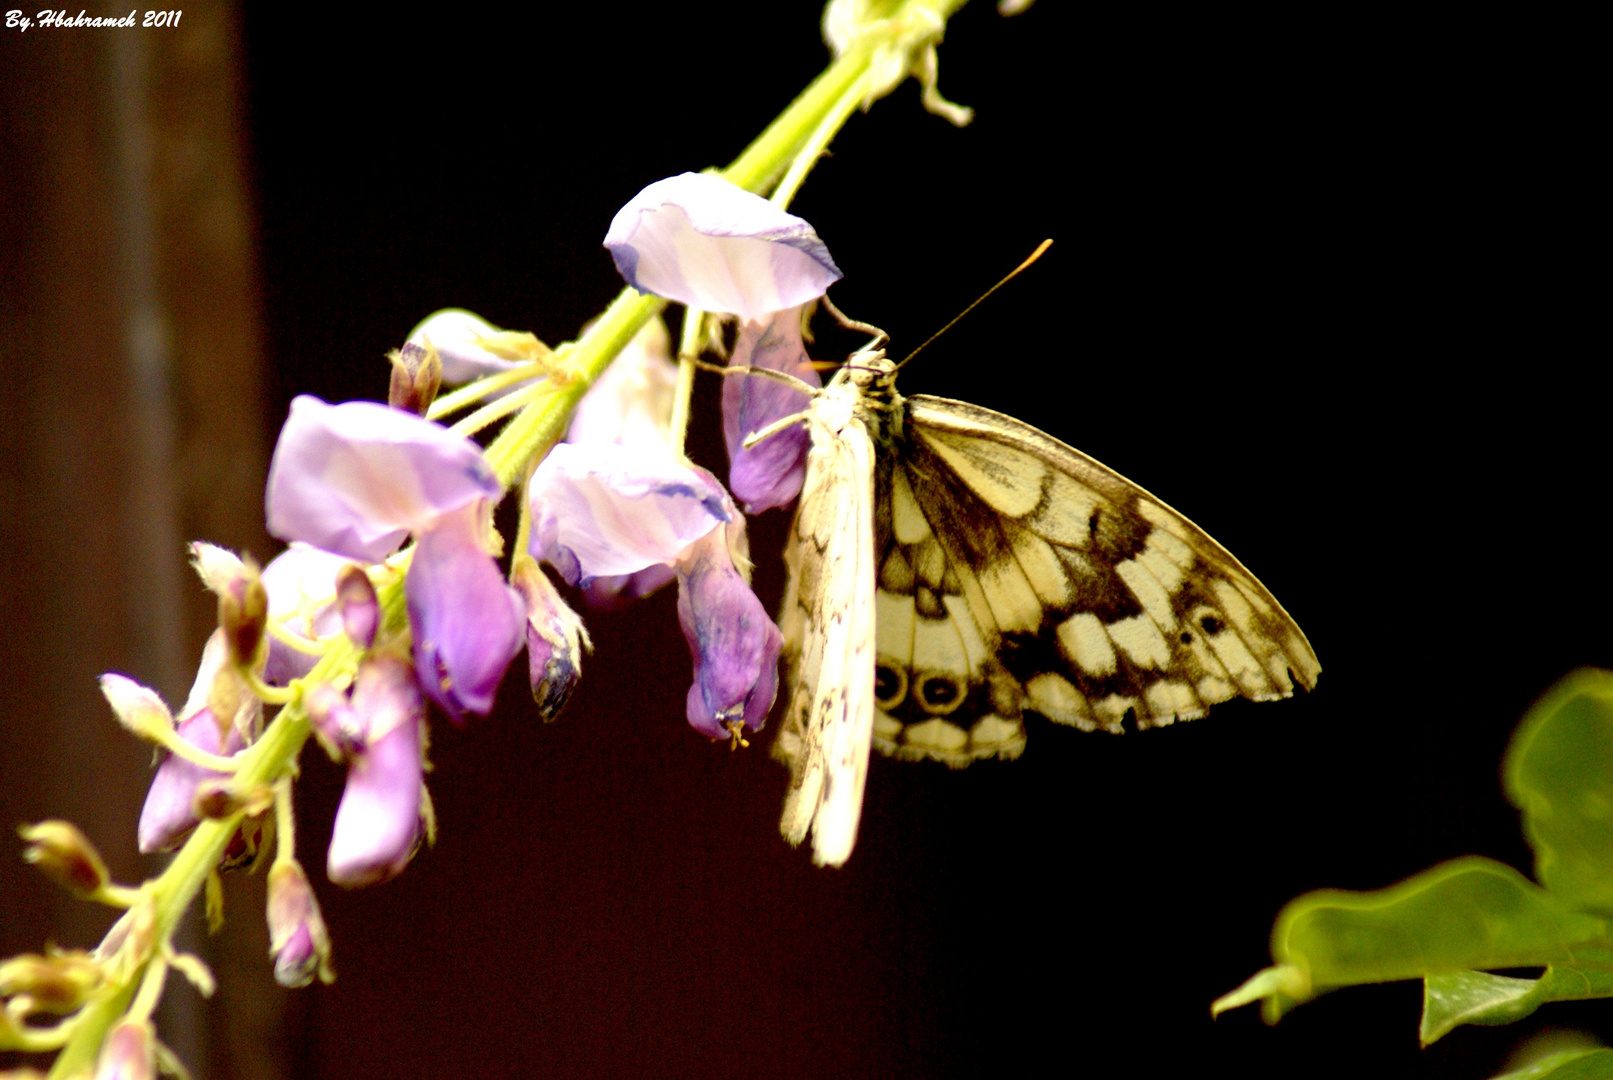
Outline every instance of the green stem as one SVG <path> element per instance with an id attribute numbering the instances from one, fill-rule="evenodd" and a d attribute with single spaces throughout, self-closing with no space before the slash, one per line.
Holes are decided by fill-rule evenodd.
<path id="1" fill-rule="evenodd" d="M 865 68 L 837 97 L 819 123 L 809 134 L 795 155 L 786 173 L 773 192 L 770 200 L 782 208 L 788 206 L 808 173 L 817 162 L 832 139 L 866 95 L 871 79 L 871 71 Z"/>
<path id="2" fill-rule="evenodd" d="M 871 43 L 864 43 L 837 59 L 804 90 L 786 110 L 721 173 L 724 178 L 741 187 L 757 192 L 765 191 L 787 166 L 810 133 L 850 86 L 864 76 L 872 49 Z"/>

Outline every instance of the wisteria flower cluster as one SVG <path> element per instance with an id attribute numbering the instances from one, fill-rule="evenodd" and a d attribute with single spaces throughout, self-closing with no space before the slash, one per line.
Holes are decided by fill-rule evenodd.
<path id="1" fill-rule="evenodd" d="M 764 724 L 777 694 L 781 633 L 752 591 L 745 516 L 791 504 L 803 484 L 806 434 L 781 420 L 801 413 L 819 380 L 802 343 L 805 316 L 841 273 L 813 228 L 783 209 L 840 124 L 912 71 L 953 119 L 934 89 L 934 48 L 954 1 L 902 0 L 881 15 L 865 4 L 839 2 L 831 42 L 840 58 L 789 111 L 723 175 L 684 173 L 645 187 L 612 220 L 603 244 L 630 288 L 576 341 L 551 349 L 531 334 L 503 330 L 464 310 L 442 310 L 420 322 L 393 355 L 386 403 L 295 398 L 271 456 L 265 503 L 268 531 L 289 546 L 268 564 L 203 542 L 191 545 L 192 564 L 218 602 L 218 628 L 206 644 L 190 695 L 176 714 L 155 692 L 122 674 L 103 675 L 101 689 L 120 723 L 163 751 L 136 829 L 141 852 L 177 852 L 162 876 L 135 888 L 113 883 L 99 854 L 72 824 L 50 820 L 23 829 L 27 858 L 78 895 L 125 910 L 96 951 L 54 950 L 0 962 L 0 1049 L 59 1050 L 57 1074 L 142 1079 L 182 1068 L 157 1038 L 150 1018 L 170 968 L 212 992 L 205 964 L 172 948 L 173 929 L 194 895 L 205 893 L 210 921 L 222 918 L 218 873 L 268 863 L 266 907 L 274 975 L 286 987 L 334 978 L 330 939 L 308 874 L 295 857 L 294 761 L 310 737 L 347 771 L 326 853 L 326 877 L 343 888 L 373 885 L 398 875 L 436 831 L 425 779 L 431 707 L 458 725 L 490 713 L 511 664 L 526 649 L 531 692 L 544 719 L 557 718 L 580 679 L 591 639 L 563 590 L 590 612 L 622 607 L 676 582 L 678 619 L 693 658 L 684 716 L 699 734 L 737 746 Z M 731 320 L 721 419 L 730 460 L 726 485 L 682 452 L 696 355 Z M 513 487 L 519 490 L 520 524 L 512 545 L 494 528 L 493 512 Z M 687 307 L 678 362 L 658 312 L 671 300 Z M 753 367 L 786 374 L 781 380 L 746 374 Z M 504 422 L 486 445 L 471 436 Z"/>

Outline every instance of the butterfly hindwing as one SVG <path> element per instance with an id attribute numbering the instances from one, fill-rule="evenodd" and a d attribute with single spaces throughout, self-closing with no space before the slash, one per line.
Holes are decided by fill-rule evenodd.
<path id="1" fill-rule="evenodd" d="M 1310 689 L 1321 669 L 1304 635 L 1265 588 L 1229 553 L 1180 514 L 1101 464 L 1021 421 L 967 403 L 921 396 L 906 399 L 906 429 L 895 449 L 916 504 L 947 557 L 949 569 L 996 667 L 985 665 L 983 676 L 1005 670 L 1020 691 L 1018 705 L 1083 728 L 1119 731 L 1129 713 L 1139 728 L 1202 716 L 1208 706 L 1238 695 L 1260 700 L 1290 695 L 1294 679 Z M 1018 717 L 1001 686 L 994 687 L 993 707 L 1004 720 Z"/>
<path id="2" fill-rule="evenodd" d="M 873 446 L 862 417 L 838 409 L 838 421 L 824 421 L 816 407 L 809 422 L 812 441 L 799 507 L 786 550 L 790 579 L 781 620 L 790 697 L 775 751 L 792 769 L 781 828 L 791 843 L 799 843 L 811 829 L 815 862 L 838 866 L 849 856 L 856 835 L 866 777 L 874 712 L 875 575 L 872 532 Z"/>
<path id="3" fill-rule="evenodd" d="M 875 546 L 880 555 L 876 600 L 877 628 L 876 712 L 873 744 L 883 752 L 906 758 L 932 758 L 958 767 L 982 756 L 1017 757 L 1025 744 L 1019 706 L 1022 695 L 995 657 L 995 627 L 974 615 L 965 593 L 965 582 L 914 495 L 914 478 L 898 445 L 886 445 L 876 461 Z"/>

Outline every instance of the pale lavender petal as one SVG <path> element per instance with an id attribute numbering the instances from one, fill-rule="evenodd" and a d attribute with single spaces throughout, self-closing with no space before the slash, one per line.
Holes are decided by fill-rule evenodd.
<path id="1" fill-rule="evenodd" d="M 347 888 L 371 884 L 396 876 L 411 858 L 421 834 L 422 767 L 419 725 L 424 708 L 409 667 L 394 657 L 374 657 L 359 670 L 351 703 L 368 728 L 365 749 L 351 759 L 346 783 L 333 828 L 326 867 L 330 880 Z"/>
<path id="2" fill-rule="evenodd" d="M 282 539 L 303 541 L 354 559 L 376 563 L 394 551 L 409 532 L 426 528 L 444 514 L 500 493 L 500 486 L 475 443 L 419 416 L 371 402 L 352 401 L 333 406 L 305 394 L 294 399 L 270 466 L 266 506 L 268 531 Z"/>
<path id="3" fill-rule="evenodd" d="M 302 543 L 294 543 L 262 569 L 261 580 L 268 595 L 270 615 L 280 621 L 284 629 L 310 643 L 341 630 L 340 617 L 334 603 L 336 574 L 351 563 L 349 559 Z M 315 655 L 297 650 L 271 635 L 263 676 L 268 685 L 283 686 L 308 674 L 319 658 Z"/>
<path id="4" fill-rule="evenodd" d="M 495 562 L 478 543 L 479 507 L 471 506 L 446 517 L 419 536 L 406 581 L 406 599 L 413 633 L 415 666 L 422 689 L 457 723 L 469 712 L 487 716 L 507 668 L 524 643 L 526 614 L 523 599 L 507 586 Z"/>
<path id="5" fill-rule="evenodd" d="M 533 521 L 528 553 L 555 566 L 569 583 L 586 585 L 596 578 L 634 574 L 656 564 L 671 564 L 688 545 L 734 516 L 726 492 L 708 471 L 679 462 L 668 453 L 657 454 L 616 444 L 559 444 L 538 464 L 527 492 Z"/>
<path id="6" fill-rule="evenodd" d="M 604 242 L 624 279 L 634 288 L 705 310 L 756 318 L 768 312 L 794 307 L 822 295 L 842 275 L 809 223 L 717 176 L 686 173 L 647 186 L 615 215 Z"/>
<path id="7" fill-rule="evenodd" d="M 730 459 L 729 488 L 750 515 L 790 503 L 799 492 L 805 473 L 805 460 L 809 439 L 804 425 L 790 426 L 747 450 L 742 445 L 746 437 L 783 418 L 805 411 L 811 399 L 806 393 L 773 379 L 755 375 L 724 378 L 722 408 L 724 436 Z M 822 381 L 807 355 L 802 339 L 800 308 L 792 308 L 742 325 L 730 361 L 730 367 L 754 366 L 787 373 L 817 388 Z"/>
<path id="8" fill-rule="evenodd" d="M 783 637 L 732 562 L 721 529 L 699 542 L 678 565 L 679 589 L 678 614 L 694 660 L 694 680 L 687 698 L 687 718 L 694 728 L 715 739 L 731 734 L 725 724 L 738 720 L 752 731 L 762 727 L 777 691 L 777 664 Z"/>
<path id="9" fill-rule="evenodd" d="M 137 829 L 138 848 L 144 854 L 175 849 L 198 823 L 193 804 L 198 785 L 205 781 L 227 778 L 227 774 L 205 768 L 170 754 L 158 768 L 143 806 Z M 244 748 L 245 743 L 240 733 L 231 725 L 221 750 L 218 724 L 211 709 L 203 708 L 179 723 L 176 730 L 180 738 L 201 750 L 214 754 L 232 755 Z"/>
<path id="10" fill-rule="evenodd" d="M 670 356 L 670 336 L 662 320 L 657 315 L 632 339 L 579 402 L 568 430 L 567 441 L 574 443 L 618 443 L 658 450 L 667 450 L 671 443 L 670 423 L 678 368 Z"/>
<path id="11" fill-rule="evenodd" d="M 502 333 L 499 329 L 471 312 L 461 309 L 444 309 L 429 316 L 414 328 L 407 339 L 409 343 L 436 348 L 442 364 L 442 380 L 444 384 L 457 385 L 520 366 L 518 361 L 498 356 L 483 345 L 481 340 Z"/>

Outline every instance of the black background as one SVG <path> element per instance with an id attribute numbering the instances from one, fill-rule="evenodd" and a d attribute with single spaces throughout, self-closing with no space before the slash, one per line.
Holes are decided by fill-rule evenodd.
<path id="1" fill-rule="evenodd" d="M 1467 851 L 1530 866 L 1496 769 L 1511 728 L 1532 699 L 1576 664 L 1608 663 L 1604 358 L 1578 336 L 1590 289 L 1578 266 L 1577 141 L 1560 117 L 1577 77 L 1529 27 L 1413 24 L 1359 14 L 1257 18 L 1148 10 L 1120 23 L 1048 1 L 1009 21 L 976 4 L 954 19 L 941 52 L 941 91 L 978 112 L 962 131 L 922 111 L 912 82 L 850 122 L 792 207 L 816 226 L 846 276 L 831 295 L 846 312 L 886 328 L 902 356 L 1050 235 L 1052 252 L 904 371 L 903 391 L 959 397 L 1014 414 L 1106 462 L 1191 516 L 1258 574 L 1308 632 L 1325 669 L 1316 693 L 1278 704 L 1229 703 L 1195 724 L 1118 739 L 1037 723 L 1021 761 L 948 769 L 875 760 L 857 849 L 844 870 L 818 870 L 776 834 L 785 775 L 760 744 L 737 755 L 694 734 L 681 719 L 690 666 L 669 593 L 589 624 L 597 648 L 573 707 L 559 724 L 539 724 L 516 673 L 491 719 L 434 727 L 432 785 L 442 836 L 396 883 L 347 894 L 315 877 L 335 943 L 339 982 L 295 996 L 286 1036 L 294 1076 L 923 1076 L 1012 1075 L 1487 1076 L 1530 1034 L 1557 1023 L 1613 1036 L 1605 1005 L 1558 1005 L 1513 1028 L 1462 1030 L 1419 1052 L 1416 983 L 1340 991 L 1268 1030 L 1249 1009 L 1210 1021 L 1209 1002 L 1267 963 L 1270 921 L 1287 898 L 1316 887 L 1375 888 Z M 621 287 L 599 242 L 615 209 L 653 179 L 730 160 L 825 64 L 814 5 L 568 5 L 564 18 L 460 8 L 342 23 L 286 4 L 246 12 L 248 98 L 274 431 L 292 394 L 380 398 L 386 352 L 432 309 L 459 305 L 553 343 L 572 337 Z M 342 775 L 311 752 L 300 784 L 303 861 L 319 868 Z M 754 523 L 758 592 L 776 602 L 782 515 Z M 720 469 L 712 385 L 701 383 L 693 452 Z"/>

